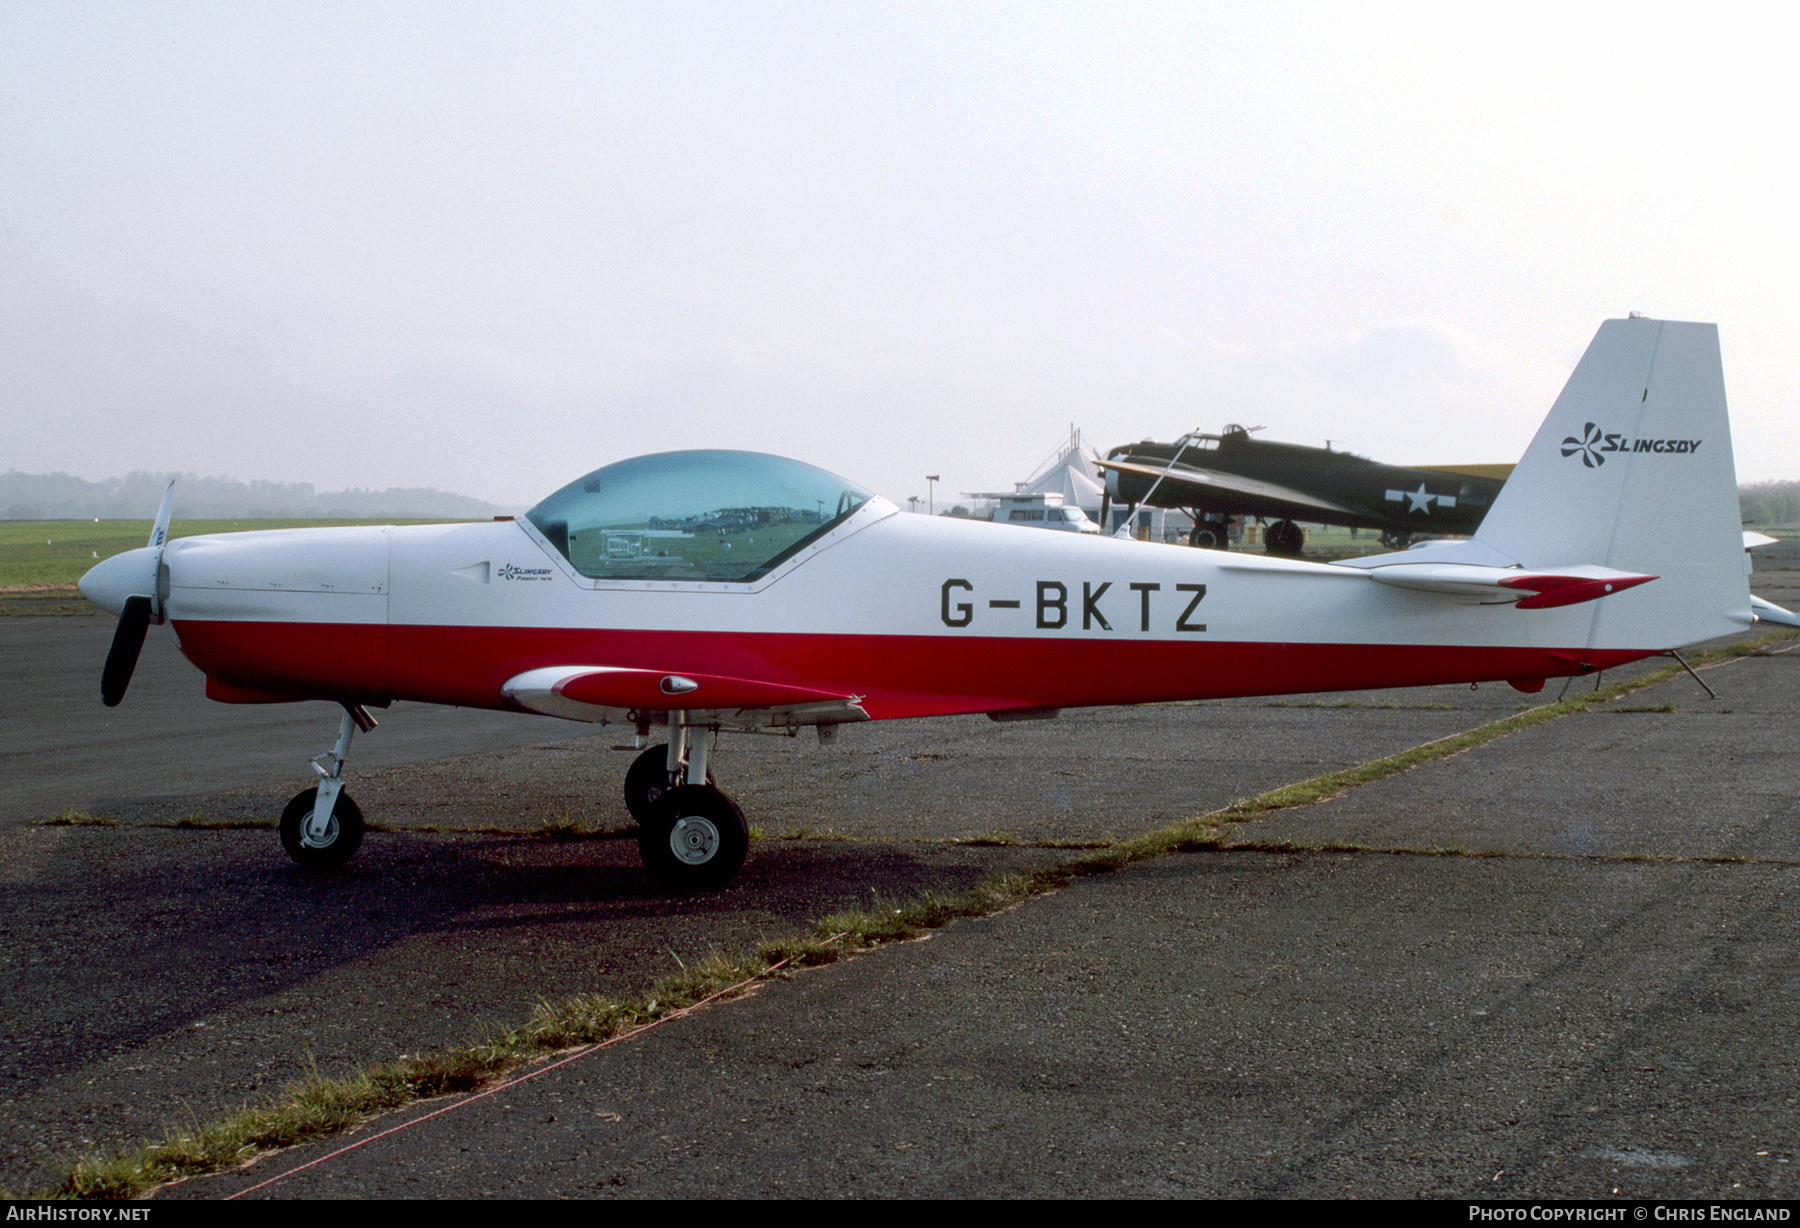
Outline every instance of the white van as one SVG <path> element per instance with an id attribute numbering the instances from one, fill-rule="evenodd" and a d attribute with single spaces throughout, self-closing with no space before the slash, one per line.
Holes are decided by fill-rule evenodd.
<path id="1" fill-rule="evenodd" d="M 1000 495 L 993 522 L 1093 534 L 1100 533 L 1100 528 L 1078 507 L 1063 506 L 1063 494 L 1057 493 Z"/>

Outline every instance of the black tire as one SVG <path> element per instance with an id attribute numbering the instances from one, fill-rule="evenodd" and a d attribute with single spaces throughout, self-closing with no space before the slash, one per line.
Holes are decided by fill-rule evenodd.
<path id="1" fill-rule="evenodd" d="M 1213 549 L 1227 549 L 1229 545 L 1227 522 L 1209 521 L 1197 521 L 1190 532 L 1189 545 L 1196 548 Z"/>
<path id="2" fill-rule="evenodd" d="M 666 744 L 658 744 L 641 753 L 633 762 L 624 777 L 623 789 L 625 805 L 632 818 L 641 825 L 657 800 L 672 787 L 679 783 L 679 774 L 671 774 L 666 768 L 667 750 Z M 713 774 L 708 770 L 706 783 L 713 784 Z"/>
<path id="3" fill-rule="evenodd" d="M 660 797 L 642 823 L 639 838 L 640 857 L 647 871 L 663 885 L 682 890 L 713 890 L 724 886 L 734 877 L 747 857 L 749 834 L 743 814 L 733 801 L 711 786 L 682 785 L 671 788 Z"/>
<path id="4" fill-rule="evenodd" d="M 1290 520 L 1280 520 L 1269 525 L 1264 533 L 1267 551 L 1270 555 L 1291 556 L 1296 557 L 1302 554 L 1305 540 L 1304 531 L 1296 524 Z"/>
<path id="5" fill-rule="evenodd" d="M 295 862 L 308 869 L 329 869 L 346 863 L 359 848 L 364 832 L 364 819 L 359 807 L 346 792 L 340 792 L 334 803 L 327 841 L 319 846 L 304 841 L 304 829 L 314 810 L 318 789 L 310 788 L 296 795 L 284 809 L 280 823 L 280 835 L 284 849 Z"/>
<path id="6" fill-rule="evenodd" d="M 1381 532 L 1380 539 L 1383 545 L 1389 549 L 1397 551 L 1406 549 L 1411 541 L 1411 533 L 1405 530 L 1388 529 Z"/>
<path id="7" fill-rule="evenodd" d="M 663 744 L 657 744 L 640 754 L 632 763 L 625 776 L 623 786 L 624 799 L 628 812 L 642 825 L 656 801 L 675 783 L 675 777 L 666 769 L 667 747 Z"/>

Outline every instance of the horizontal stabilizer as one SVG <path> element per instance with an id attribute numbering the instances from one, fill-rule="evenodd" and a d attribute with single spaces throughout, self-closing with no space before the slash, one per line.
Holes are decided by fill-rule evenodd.
<path id="1" fill-rule="evenodd" d="M 1516 603 L 1518 609 L 1555 608 L 1590 601 L 1652 581 L 1658 577 L 1595 566 L 1562 568 L 1553 573 L 1448 562 L 1444 563 L 1404 563 L 1368 568 L 1365 573 L 1377 582 L 1406 589 L 1471 598 L 1482 604 Z"/>

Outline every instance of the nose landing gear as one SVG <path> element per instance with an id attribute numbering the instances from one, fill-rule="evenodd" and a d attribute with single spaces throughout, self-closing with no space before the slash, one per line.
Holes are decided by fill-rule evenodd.
<path id="1" fill-rule="evenodd" d="M 280 823 L 280 835 L 284 849 L 295 862 L 308 869 L 327 869 L 343 864 L 358 850 L 364 833 L 364 820 L 359 807 L 342 788 L 342 773 L 355 731 L 369 732 L 378 724 L 361 704 L 345 702 L 337 740 L 332 750 L 314 758 L 311 765 L 321 778 L 320 785 L 297 794 L 284 809 Z"/>

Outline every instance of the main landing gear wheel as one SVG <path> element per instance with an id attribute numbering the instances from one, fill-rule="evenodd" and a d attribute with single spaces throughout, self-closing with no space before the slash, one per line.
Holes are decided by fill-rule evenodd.
<path id="1" fill-rule="evenodd" d="M 1298 556 L 1303 552 L 1304 542 L 1304 531 L 1292 521 L 1283 519 L 1270 524 L 1265 531 L 1266 552 L 1271 555 Z"/>
<path id="2" fill-rule="evenodd" d="M 1229 546 L 1228 527 L 1230 522 L 1206 519 L 1196 521 L 1189 535 L 1189 545 L 1197 548 L 1226 550 Z"/>
<path id="3" fill-rule="evenodd" d="M 749 834 L 743 814 L 734 802 L 711 786 L 680 785 L 669 789 L 659 797 L 643 820 L 639 836 L 640 859 L 651 875 L 666 886 L 687 890 L 709 890 L 724 886 L 736 874 L 747 857 Z"/>
<path id="4" fill-rule="evenodd" d="M 625 804 L 632 817 L 642 825 L 655 803 L 676 783 L 677 775 L 667 770 L 667 747 L 659 744 L 649 748 L 634 759 L 624 778 L 623 789 Z"/>
<path id="5" fill-rule="evenodd" d="M 1405 550 L 1411 542 L 1411 535 L 1409 531 L 1392 529 L 1382 530 L 1380 537 L 1382 544 L 1391 550 Z"/>
<path id="6" fill-rule="evenodd" d="M 641 753 L 632 763 L 625 776 L 623 786 L 624 799 L 628 812 L 641 825 L 658 799 L 679 783 L 681 773 L 670 773 L 667 768 L 667 748 L 665 744 L 658 744 Z M 707 774 L 707 785 L 714 783 L 710 768 Z"/>
<path id="7" fill-rule="evenodd" d="M 284 809 L 280 823 L 280 834 L 283 847 L 296 863 L 309 869 L 329 869 L 347 862 L 358 849 L 364 835 L 364 819 L 360 809 L 347 793 L 340 792 L 334 802 L 330 823 L 324 840 L 315 844 L 306 835 L 305 828 L 314 811 L 318 790 L 311 788 L 296 795 Z"/>

